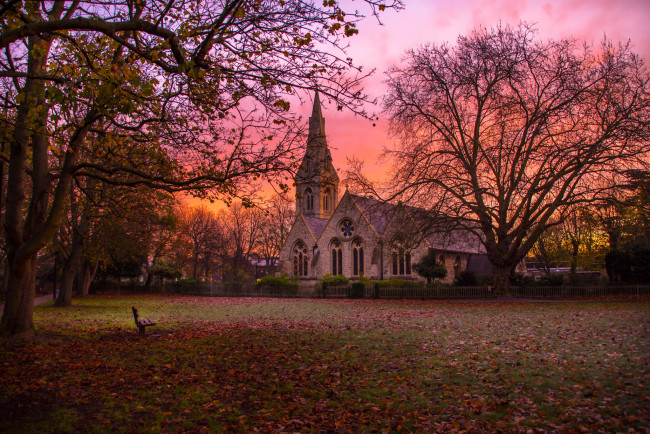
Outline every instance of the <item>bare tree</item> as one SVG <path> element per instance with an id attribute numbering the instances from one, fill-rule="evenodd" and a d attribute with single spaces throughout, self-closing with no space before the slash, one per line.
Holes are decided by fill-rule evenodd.
<path id="1" fill-rule="evenodd" d="M 183 250 L 191 266 L 191 273 L 194 279 L 198 282 L 200 275 L 200 268 L 202 264 L 206 270 L 209 266 L 208 263 L 212 257 L 216 256 L 215 248 L 219 245 L 223 245 L 221 222 L 213 212 L 202 206 L 194 208 L 182 208 L 179 213 L 178 232 L 181 244 L 187 246 Z"/>
<path id="2" fill-rule="evenodd" d="M 220 213 L 223 220 L 224 227 L 223 262 L 224 267 L 223 270 L 225 275 L 232 278 L 238 275 L 243 275 L 249 270 L 251 254 L 257 249 L 260 243 L 261 229 L 263 225 L 263 211 L 258 208 L 246 208 L 240 203 L 236 203 Z"/>
<path id="3" fill-rule="evenodd" d="M 387 151 L 396 163 L 393 196 L 416 206 L 434 209 L 465 222 L 465 228 L 480 236 L 494 269 L 496 291 L 509 293 L 509 276 L 545 230 L 561 221 L 571 206 L 596 200 L 608 190 L 595 181 L 605 174 L 646 165 L 650 141 L 650 122 L 649 75 L 642 61 L 625 46 L 613 46 L 605 41 L 597 50 L 572 40 L 540 41 L 531 27 L 521 23 L 517 28 L 501 26 L 491 30 L 479 29 L 465 37 L 459 37 L 456 46 L 428 44 L 405 54 L 402 64 L 391 68 L 387 75 L 388 93 L 384 101 L 392 131 L 401 142 L 400 147 Z"/>
<path id="4" fill-rule="evenodd" d="M 294 202 L 284 195 L 278 194 L 272 198 L 267 207 L 263 209 L 264 214 L 262 218 L 262 224 L 260 228 L 260 240 L 258 250 L 257 250 L 261 257 L 265 259 L 268 265 L 273 258 L 279 258 L 279 253 L 287 237 L 294 219 L 295 212 L 294 207 Z"/>

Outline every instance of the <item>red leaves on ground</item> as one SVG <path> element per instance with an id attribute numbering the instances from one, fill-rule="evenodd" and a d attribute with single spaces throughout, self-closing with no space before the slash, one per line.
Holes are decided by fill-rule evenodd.
<path id="1" fill-rule="evenodd" d="M 555 304 L 396 302 L 235 299 L 202 299 L 183 297 L 166 299 L 158 312 L 156 300 L 140 299 L 145 314 L 158 320 L 158 326 L 141 338 L 133 325 L 128 329 L 101 324 L 102 314 L 80 320 L 46 322 L 40 340 L 24 346 L 5 347 L 0 354 L 0 422 L 0 430 L 60 431 L 107 427 L 128 431 L 148 430 L 209 432 L 220 431 L 356 431 L 363 429 L 382 431 L 523 430 L 530 428 L 565 431 L 642 429 L 649 426 L 650 305 L 643 303 L 594 304 L 577 303 Z M 94 330 L 83 338 L 69 332 L 72 326 Z"/>

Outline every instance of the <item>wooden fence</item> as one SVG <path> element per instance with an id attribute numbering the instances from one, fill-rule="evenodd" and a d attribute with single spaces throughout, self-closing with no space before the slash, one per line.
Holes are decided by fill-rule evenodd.
<path id="1" fill-rule="evenodd" d="M 583 286 L 577 287 L 561 286 L 557 287 L 549 286 L 534 286 L 516 287 L 510 288 L 513 296 L 519 298 L 594 298 L 624 296 L 646 297 L 650 296 L 650 285 L 630 285 L 628 286 Z"/>
<path id="2" fill-rule="evenodd" d="M 260 287 L 243 285 L 227 285 L 218 283 L 193 285 L 185 287 L 167 287 L 167 291 L 198 295 L 220 297 L 262 297 L 285 298 L 355 298 L 378 299 L 419 299 L 423 300 L 452 299 L 492 299 L 497 298 L 489 286 L 456 287 L 452 286 L 426 287 L 411 286 L 407 287 L 381 287 L 377 285 L 366 285 L 361 289 L 352 285 L 330 286 L 324 288 L 298 288 L 294 287 L 278 288 Z M 589 286 L 577 287 L 561 286 L 557 287 L 541 286 L 511 287 L 511 298 L 554 299 L 609 298 L 650 298 L 650 285 L 632 285 L 630 286 Z"/>

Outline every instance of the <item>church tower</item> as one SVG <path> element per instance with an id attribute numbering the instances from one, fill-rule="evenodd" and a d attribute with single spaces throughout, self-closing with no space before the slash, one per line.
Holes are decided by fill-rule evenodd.
<path id="1" fill-rule="evenodd" d="M 309 130 L 305 155 L 295 177 L 296 193 L 296 215 L 301 212 L 306 216 L 312 216 L 322 218 L 330 218 L 337 205 L 339 179 L 333 164 L 331 154 L 327 144 L 325 132 L 325 121 L 322 115 L 319 93 L 316 91 L 314 99 L 312 114 L 309 120 Z"/>

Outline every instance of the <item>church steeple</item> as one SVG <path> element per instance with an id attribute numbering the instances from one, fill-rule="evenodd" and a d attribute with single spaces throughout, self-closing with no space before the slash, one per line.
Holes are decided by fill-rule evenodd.
<path id="1" fill-rule="evenodd" d="M 338 189 L 339 179 L 333 165 L 330 151 L 327 144 L 325 129 L 325 120 L 322 114 L 322 109 L 318 90 L 316 89 L 311 117 L 309 119 L 309 130 L 305 155 L 295 178 L 296 190 L 296 214 L 301 212 L 305 215 L 323 218 L 330 218 L 338 202 Z"/>

